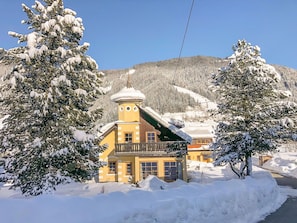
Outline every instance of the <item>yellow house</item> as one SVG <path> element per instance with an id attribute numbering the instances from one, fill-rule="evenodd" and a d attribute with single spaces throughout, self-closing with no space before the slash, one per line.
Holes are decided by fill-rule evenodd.
<path id="1" fill-rule="evenodd" d="M 181 120 L 175 119 L 170 118 L 172 119 L 168 122 L 176 126 L 181 130 L 186 133 L 191 137 L 191 143 L 187 145 L 188 150 L 187 159 L 188 160 L 198 161 L 203 162 L 212 162 L 213 160 L 213 152 L 210 148 L 210 145 L 213 141 L 214 136 L 212 132 L 214 123 L 192 123 L 188 125 L 184 125 L 186 124 Z"/>
<path id="2" fill-rule="evenodd" d="M 213 152 L 209 147 L 209 146 L 213 141 L 213 134 L 206 128 L 199 128 L 199 127 L 194 130 L 187 129 L 183 130 L 186 131 L 192 138 L 192 143 L 188 145 L 188 149 L 187 160 L 193 160 L 203 162 L 212 162 L 213 160 L 212 158 Z"/>
<path id="3" fill-rule="evenodd" d="M 129 85 L 117 93 L 111 96 L 111 100 L 118 104 L 118 120 L 105 126 L 100 130 L 99 135 L 102 139 L 100 145 L 107 144 L 108 148 L 98 156 L 100 160 L 106 162 L 107 165 L 99 169 L 99 182 L 113 182 L 136 183 L 144 179 L 149 175 L 154 175 L 166 181 L 173 181 L 177 179 L 187 180 L 186 160 L 187 148 L 187 144 L 190 143 L 191 137 L 177 128 L 168 124 L 168 123 L 161 119 L 159 115 L 151 109 L 141 105 L 145 97 L 140 91 L 136 90 Z"/>

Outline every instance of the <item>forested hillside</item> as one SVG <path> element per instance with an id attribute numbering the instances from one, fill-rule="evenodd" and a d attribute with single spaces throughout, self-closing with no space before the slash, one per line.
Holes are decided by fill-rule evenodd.
<path id="1" fill-rule="evenodd" d="M 175 85 L 185 88 L 201 95 L 215 102 L 216 100 L 216 95 L 209 87 L 211 79 L 211 74 L 215 73 L 220 68 L 226 66 L 228 60 L 219 58 L 199 56 L 185 58 L 165 60 L 166 61 L 152 62 L 136 65 L 130 69 L 136 70 L 131 76 L 131 78 L 133 87 L 142 91 L 146 96 L 145 105 L 150 107 L 162 114 L 168 112 L 182 112 L 188 109 L 200 109 L 200 105 L 187 95 L 178 92 L 173 86 Z M 118 91 L 126 85 L 129 69 L 125 69 L 121 70 L 108 70 L 102 71 L 106 74 L 105 79 L 105 86 L 112 86 L 110 91 L 104 96 L 105 110 L 110 112 L 104 114 L 104 120 L 114 120 L 116 112 L 116 105 L 109 100 L 109 98 L 112 94 Z M 289 89 L 293 94 L 292 99 L 296 101 L 297 91 L 297 70 L 281 66 L 273 65 L 282 76 L 282 82 L 280 83 L 280 87 Z"/>
<path id="2" fill-rule="evenodd" d="M 120 70 L 102 70 L 105 74 L 104 85 L 108 90 L 106 94 L 102 96 L 102 102 L 97 103 L 103 106 L 104 112 L 103 118 L 100 122 L 106 123 L 116 119 L 117 108 L 115 103 L 110 101 L 110 96 L 118 91 L 126 85 L 128 73 L 130 72 L 131 81 L 134 88 L 139 90 L 146 95 L 145 106 L 151 107 L 161 114 L 168 112 L 183 112 L 190 109 L 201 109 L 200 105 L 192 98 L 189 95 L 178 92 L 174 87 L 174 85 L 185 88 L 201 95 L 215 102 L 216 100 L 216 95 L 209 87 L 211 79 L 211 74 L 215 73 L 220 68 L 226 66 L 228 60 L 219 58 L 200 56 L 191 57 L 153 62 L 135 65 L 134 67 Z M 292 100 L 297 101 L 297 70 L 279 65 L 273 65 L 282 76 L 282 81 L 279 87 L 288 89 L 293 93 Z M 8 66 L 0 65 L 0 72 L 1 75 L 9 71 Z M 136 72 L 131 72 L 133 70 Z"/>

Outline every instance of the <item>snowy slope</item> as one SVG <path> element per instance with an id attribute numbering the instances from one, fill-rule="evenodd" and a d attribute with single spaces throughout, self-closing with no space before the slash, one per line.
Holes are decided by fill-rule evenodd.
<path id="1" fill-rule="evenodd" d="M 217 104 L 211 101 L 205 97 L 202 96 L 196 93 L 185 88 L 180 87 L 176 86 L 174 86 L 177 90 L 179 92 L 186 93 L 184 94 L 189 94 L 194 100 L 200 104 L 203 109 L 205 109 L 205 111 L 215 109 L 217 109 Z"/>

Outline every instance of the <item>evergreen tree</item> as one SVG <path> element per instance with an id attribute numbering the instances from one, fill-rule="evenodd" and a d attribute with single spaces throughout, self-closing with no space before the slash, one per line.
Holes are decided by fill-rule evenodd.
<path id="1" fill-rule="evenodd" d="M 2 89 L 1 100 L 4 104 L 7 116 L 0 134 L 1 151 L 5 159 L 5 174 L 1 176 L 1 180 L 12 180 L 12 188 L 20 188 L 24 195 L 36 195 L 54 190 L 56 185 L 73 181 L 83 181 L 90 178 L 100 165 L 97 154 L 105 148 L 97 146 L 97 140 L 92 134 L 93 123 L 101 117 L 103 110 L 93 106 L 101 93 L 100 87 L 102 74 L 98 69 L 96 62 L 85 54 L 89 47 L 88 43 L 80 44 L 84 29 L 81 18 L 76 17 L 76 13 L 72 10 L 64 8 L 63 0 L 43 0 L 42 2 L 36 1 L 34 5 L 30 8 L 23 4 L 22 7 L 28 18 L 21 23 L 28 25 L 29 33 L 23 34 L 8 32 L 11 36 L 17 38 L 21 46 L 8 50 L 4 58 L 5 62 L 15 65 L 13 71 L 5 77 L 5 85 Z"/>
<path id="2" fill-rule="evenodd" d="M 251 45 L 244 40 L 240 40 L 233 48 L 234 54 L 229 58 L 230 62 L 228 66 L 220 69 L 218 73 L 213 75 L 213 85 L 215 89 L 219 94 L 219 100 L 217 113 L 218 123 L 215 133 L 215 141 L 212 145 L 215 157 L 215 164 L 218 165 L 229 163 L 233 171 L 241 178 L 252 173 L 252 163 L 251 159 L 252 155 L 273 151 L 285 140 L 296 139 L 296 121 L 297 104 L 290 102 L 286 99 L 291 93 L 287 91 L 277 89 L 277 84 L 280 80 L 280 76 L 272 66 L 267 64 L 261 56 L 259 47 Z"/>

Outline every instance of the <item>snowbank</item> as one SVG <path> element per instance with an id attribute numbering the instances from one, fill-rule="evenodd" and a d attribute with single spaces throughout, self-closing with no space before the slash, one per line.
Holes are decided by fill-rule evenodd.
<path id="1" fill-rule="evenodd" d="M 188 183 L 181 181 L 170 183 L 164 182 L 155 177 L 151 176 L 139 183 L 141 188 L 134 187 L 124 184 L 97 184 L 93 183 L 85 184 L 74 184 L 63 186 L 53 195 L 46 195 L 30 198 L 24 198 L 15 192 L 9 191 L 6 187 L 2 187 L 0 191 L 0 200 L 1 222 L 60 223 L 70 222 L 73 223 L 89 223 L 94 222 L 117 223 L 149 223 L 153 222 L 168 223 L 189 223 L 198 221 L 206 223 L 215 222 L 249 223 L 258 221 L 266 215 L 277 209 L 284 201 L 286 197 L 280 193 L 279 188 L 276 183 L 267 172 L 261 171 L 257 171 L 253 177 L 249 177 L 244 180 L 240 180 L 234 179 L 201 184 L 196 182 Z"/>
<path id="2" fill-rule="evenodd" d="M 288 152 L 282 153 L 284 152 L 274 153 L 272 159 L 268 161 L 263 164 L 263 168 L 268 169 L 281 174 L 292 177 L 297 178 L 297 152 Z"/>

